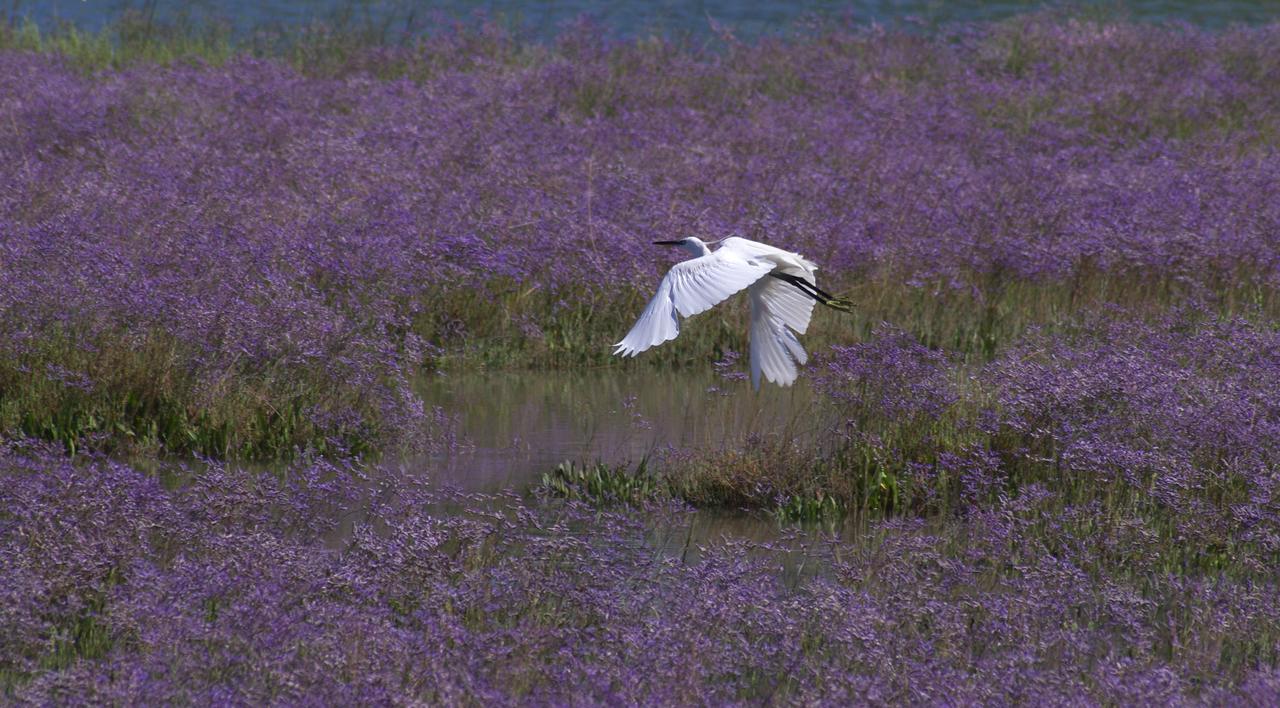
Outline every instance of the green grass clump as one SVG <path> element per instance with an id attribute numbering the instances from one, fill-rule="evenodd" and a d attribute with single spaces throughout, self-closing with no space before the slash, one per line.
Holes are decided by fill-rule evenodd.
<path id="1" fill-rule="evenodd" d="M 744 448 L 693 452 L 671 461 L 660 473 L 671 494 L 697 507 L 762 510 L 785 522 L 829 522 L 851 517 L 880 516 L 909 509 L 922 510 L 940 498 L 937 489 L 920 489 L 920 471 L 934 466 L 939 456 L 963 444 L 957 439 L 950 440 L 920 435 L 917 447 L 903 449 L 889 440 L 852 440 L 825 450 L 781 436 L 766 438 Z M 937 481 L 945 487 L 949 480 Z"/>
<path id="2" fill-rule="evenodd" d="M 217 66 L 226 62 L 239 51 L 232 41 L 230 28 L 220 23 L 195 23 L 181 16 L 176 22 L 159 22 L 151 14 L 131 10 L 123 13 L 117 20 L 97 31 L 88 31 L 69 24 L 62 25 L 50 30 L 43 30 L 29 18 L 12 25 L 0 25 L 0 50 L 18 50 L 56 54 L 66 58 L 72 65 L 87 72 L 119 68 L 138 63 L 166 65 L 181 62 L 197 61 Z"/>
<path id="3" fill-rule="evenodd" d="M 799 523 L 812 524 L 842 520 L 847 515 L 847 509 L 843 502 L 835 497 L 820 491 L 815 496 L 794 496 L 779 502 L 773 512 L 776 519 L 781 523 Z"/>
<path id="4" fill-rule="evenodd" d="M 194 354 L 168 335 L 156 334 L 138 340 L 122 335 L 103 335 L 90 344 L 68 335 L 52 335 L 24 352 L 0 357 L 0 431 L 57 442 L 73 455 L 85 449 L 122 454 L 194 454 L 222 459 L 286 459 L 300 450 L 357 454 L 371 451 L 379 436 L 376 411 L 367 407 L 357 424 L 321 422 L 325 414 L 360 407 L 364 392 L 333 386 L 321 372 L 230 368 L 217 377 L 189 366 Z"/>
<path id="5" fill-rule="evenodd" d="M 708 501 L 708 486 L 681 486 L 682 482 L 692 479 L 686 474 L 656 473 L 650 470 L 645 459 L 635 467 L 602 463 L 578 464 L 567 461 L 542 474 L 538 488 L 554 497 L 582 501 L 602 506 L 642 506 L 647 502 L 675 498 L 703 508 L 723 508 L 763 510 L 769 512 L 779 523 L 830 524 L 844 519 L 849 511 L 845 500 L 821 491 L 809 496 L 799 495 L 770 499 L 763 497 L 731 497 L 727 493 L 717 504 Z"/>
<path id="6" fill-rule="evenodd" d="M 832 345 L 868 341 L 877 327 L 886 321 L 907 332 L 925 346 L 954 353 L 967 362 L 988 362 L 1032 327 L 1047 333 L 1065 329 L 1083 314 L 1117 306 L 1142 317 L 1156 317 L 1190 300 L 1205 299 L 1224 318 L 1252 312 L 1280 319 L 1280 300 L 1274 290 L 1248 272 L 1223 273 L 1214 287 L 1191 286 L 1184 279 L 1109 272 L 1086 267 L 1067 279 L 1028 279 L 1008 273 L 971 274 L 961 281 L 908 283 L 904 275 L 887 269 L 824 286 L 853 302 L 852 312 L 842 313 L 819 307 L 803 340 L 808 351 L 821 351 Z M 539 293 L 517 283 L 495 281 L 481 286 L 434 288 L 422 296 L 431 306 L 412 308 L 419 313 L 411 326 L 415 334 L 443 348 L 434 365 L 447 369 L 504 368 L 566 368 L 623 364 L 612 353 L 612 345 L 629 330 L 653 293 L 649 288 L 624 288 L 610 296 L 595 290 L 565 288 Z M 701 366 L 717 352 L 747 350 L 747 302 L 737 298 L 683 322 L 680 337 L 644 353 L 640 361 L 661 366 Z"/>
<path id="7" fill-rule="evenodd" d="M 653 500 L 666 492 L 663 483 L 648 471 L 647 460 L 642 460 L 635 469 L 598 463 L 587 465 L 566 461 L 541 476 L 541 488 L 555 496 L 568 499 L 583 500 L 606 505 L 619 504 L 633 505 Z"/>

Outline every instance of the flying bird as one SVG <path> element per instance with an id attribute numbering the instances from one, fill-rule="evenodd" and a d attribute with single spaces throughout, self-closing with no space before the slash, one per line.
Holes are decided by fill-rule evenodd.
<path id="1" fill-rule="evenodd" d="M 750 360 L 753 388 L 759 389 L 761 377 L 781 386 L 791 385 L 798 376 L 797 366 L 807 363 L 807 354 L 795 336 L 806 332 L 816 302 L 841 311 L 850 312 L 851 302 L 832 296 L 816 286 L 816 265 L 799 254 L 740 237 L 725 238 L 714 252 L 700 238 L 690 237 L 676 240 L 653 242 L 658 245 L 676 246 L 692 254 L 692 258 L 674 265 L 661 282 L 656 293 L 626 336 L 615 345 L 614 355 L 631 356 L 675 338 L 679 334 L 681 317 L 689 317 L 707 310 L 740 291 L 747 290 L 751 305 Z"/>

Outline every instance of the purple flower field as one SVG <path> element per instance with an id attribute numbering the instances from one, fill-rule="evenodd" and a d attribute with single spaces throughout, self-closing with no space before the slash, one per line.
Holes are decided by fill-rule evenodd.
<path id="1" fill-rule="evenodd" d="M 1177 702 L 1193 696 L 1213 703 L 1247 697 L 1261 705 L 1280 698 L 1280 676 L 1274 669 L 1280 626 L 1280 591 L 1274 574 L 1274 521 L 1201 508 L 1173 519 L 1207 527 L 1175 541 L 1138 500 L 1129 509 L 1093 501 L 1066 502 L 1048 486 L 1034 483 L 970 506 L 957 518 L 902 518 L 867 524 L 855 542 L 804 537 L 782 549 L 731 540 L 711 545 L 692 564 L 656 549 L 647 527 L 682 525 L 679 510 L 617 513 L 508 496 L 456 498 L 403 481 L 385 481 L 361 501 L 350 490 L 370 487 L 355 470 L 326 463 L 293 466 L 283 475 L 255 475 L 214 465 L 174 489 L 125 464 L 96 460 L 74 464 L 47 452 L 9 451 L 3 457 L 4 532 L 0 557 L 6 583 L 0 643 L 10 698 L 21 701 L 142 703 L 381 702 L 687 703 L 696 702 Z M 1204 547 L 1204 536 L 1269 525 L 1270 531 Z M 818 571 L 796 573 L 797 555 Z M 472 512 L 442 514 L 445 501 Z M 343 519 L 356 521 L 344 535 L 334 531 Z"/>
<path id="2" fill-rule="evenodd" d="M 447 33 L 407 47 L 304 45 L 279 57 L 217 52 L 173 61 L 109 61 L 0 29 L 0 697 L 20 703 L 1045 704 L 1277 703 L 1280 692 L 1280 25 L 1220 31 L 1091 22 L 1041 14 L 929 36 L 833 26 L 807 37 L 695 48 L 654 40 L 612 43 L 587 23 L 570 28 L 551 46 L 521 44 L 495 28 Z M 670 261 L 650 240 L 738 233 L 802 252 L 820 264 L 823 286 L 854 301 L 854 315 L 820 314 L 805 342 L 818 360 L 802 373 L 835 423 L 816 441 L 764 437 L 743 448 L 675 450 L 657 470 L 607 470 L 587 488 L 462 495 L 374 465 L 375 458 L 454 444 L 446 410 L 428 409 L 413 381 L 434 371 L 615 365 L 608 356 Z M 721 368 L 731 387 L 745 327 L 733 307 L 690 320 L 681 338 L 630 366 Z M 785 525 L 777 542 L 716 539 L 689 556 L 679 547 L 698 509 L 749 510 Z"/>
<path id="3" fill-rule="evenodd" d="M 219 66 L 135 64 L 94 73 L 59 55 L 18 51 L 0 53 L 0 171 L 9 177 L 0 198 L 4 277 L 0 279 L 0 380 L 7 382 L 0 421 L 75 446 L 196 451 L 219 456 L 280 457 L 297 446 L 359 451 L 410 435 L 418 422 L 409 381 L 423 366 L 604 364 L 668 261 L 649 241 L 681 233 L 742 234 L 810 254 L 832 288 L 848 288 L 860 315 L 818 323 L 817 342 L 848 343 L 887 319 L 932 345 L 988 357 L 1029 325 L 1057 322 L 1098 301 L 1162 307 L 1191 295 L 1214 301 L 1225 315 L 1272 304 L 1280 260 L 1279 43 L 1274 26 L 1220 33 L 1031 18 L 943 39 L 843 30 L 793 44 L 734 45 L 706 55 L 660 43 L 603 45 L 589 26 L 567 33 L 555 48 L 517 46 L 499 33 L 450 35 L 415 50 L 370 49 L 319 76 L 280 60 L 234 58 Z M 652 359 L 703 363 L 708 348 L 742 348 L 740 327 L 706 320 Z"/>

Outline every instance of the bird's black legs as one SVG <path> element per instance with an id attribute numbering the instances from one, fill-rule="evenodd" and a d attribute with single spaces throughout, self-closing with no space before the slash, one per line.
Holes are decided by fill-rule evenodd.
<path id="1" fill-rule="evenodd" d="M 791 284 L 799 289 L 808 296 L 818 302 L 839 311 L 848 312 L 852 311 L 853 303 L 846 299 L 834 297 L 803 278 L 795 275 L 774 271 L 769 273 L 770 276 Z"/>

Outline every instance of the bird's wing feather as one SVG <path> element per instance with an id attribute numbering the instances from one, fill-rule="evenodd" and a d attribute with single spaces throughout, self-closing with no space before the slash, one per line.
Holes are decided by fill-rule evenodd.
<path id="1" fill-rule="evenodd" d="M 768 306 L 769 311 L 778 319 L 797 334 L 805 334 L 817 302 L 794 285 L 776 278 L 765 278 L 751 286 L 753 291 L 759 290 L 759 296 Z M 780 269 L 803 278 L 814 284 L 813 274 L 801 272 L 797 269 Z"/>
<path id="2" fill-rule="evenodd" d="M 816 264 L 795 253 L 767 244 L 740 237 L 735 236 L 723 239 L 717 252 L 724 251 L 730 251 L 738 253 L 745 257 L 778 259 L 780 261 L 790 261 L 808 271 L 808 278 L 812 278 L 812 272 L 817 270 Z"/>
<path id="3" fill-rule="evenodd" d="M 735 253 L 718 250 L 710 254 L 678 263 L 670 271 L 664 280 L 672 280 L 671 297 L 676 308 L 682 317 L 689 317 L 707 310 L 758 281 L 776 266 L 773 262 L 752 258 L 745 258 Z"/>
<path id="4" fill-rule="evenodd" d="M 671 297 L 671 284 L 669 275 L 660 284 L 657 292 L 647 305 L 636 323 L 624 338 L 615 345 L 614 355 L 633 356 L 644 350 L 674 338 L 679 334 L 679 323 L 676 309 Z"/>
<path id="5" fill-rule="evenodd" d="M 648 304 L 637 322 L 624 338 L 616 344 L 614 354 L 631 356 L 676 337 L 679 333 L 679 320 L 677 315 L 688 317 L 707 310 L 761 279 L 776 266 L 773 262 L 744 257 L 737 253 L 721 249 L 710 254 L 678 263 L 665 276 L 654 297 Z"/>
<path id="6" fill-rule="evenodd" d="M 753 387 L 759 389 L 761 376 L 776 384 L 784 386 L 792 384 L 798 376 L 797 364 L 807 363 L 807 354 L 792 330 L 802 332 L 807 326 L 814 302 L 801 294 L 806 302 L 801 302 L 791 296 L 791 291 L 799 292 L 795 287 L 772 278 L 751 287 L 750 363 Z"/>
<path id="7" fill-rule="evenodd" d="M 767 303 L 772 314 L 798 334 L 803 334 L 807 330 L 815 304 L 814 300 L 792 284 L 773 278 L 756 283 L 754 287 L 762 290 L 761 295 Z M 739 237 L 729 237 L 722 242 L 719 252 L 734 252 L 742 257 L 774 261 L 778 272 L 800 277 L 812 284 L 816 284 L 815 272 L 817 268 L 815 264 L 799 255 L 770 245 Z"/>

